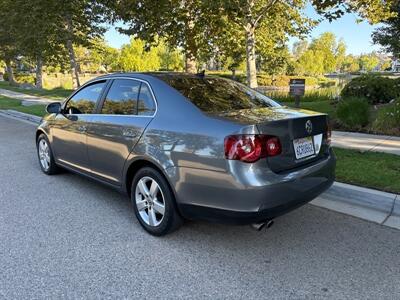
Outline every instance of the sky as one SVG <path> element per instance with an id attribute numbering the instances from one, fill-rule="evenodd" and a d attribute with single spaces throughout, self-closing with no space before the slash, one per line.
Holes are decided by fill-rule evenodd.
<path id="1" fill-rule="evenodd" d="M 321 22 L 317 27 L 315 27 L 309 35 L 309 39 L 317 37 L 322 33 L 327 31 L 332 32 L 339 38 L 343 38 L 347 46 L 347 53 L 357 55 L 374 51 L 378 51 L 380 47 L 372 44 L 371 35 L 372 31 L 380 25 L 376 25 L 372 26 L 366 22 L 357 23 L 356 15 L 352 14 L 346 14 L 341 19 L 330 22 L 326 21 Z M 123 25 L 119 23 L 114 26 L 109 26 L 109 28 L 105 35 L 106 41 L 113 47 L 119 48 L 124 44 L 129 43 L 129 36 L 121 34 L 116 30 L 117 26 Z M 315 11 L 311 6 L 308 6 L 305 12 L 307 16 L 314 18 L 319 18 Z M 292 38 L 288 41 L 290 47 L 296 39 Z"/>

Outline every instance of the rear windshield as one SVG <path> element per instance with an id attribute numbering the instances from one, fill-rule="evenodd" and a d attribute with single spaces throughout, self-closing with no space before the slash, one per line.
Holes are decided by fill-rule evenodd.
<path id="1" fill-rule="evenodd" d="M 177 90 L 187 98 L 202 111 L 210 113 L 218 113 L 246 109 L 271 107 L 280 106 L 279 104 L 266 96 L 235 81 L 222 78 L 181 75 L 153 74 L 154 76 L 164 81 Z"/>

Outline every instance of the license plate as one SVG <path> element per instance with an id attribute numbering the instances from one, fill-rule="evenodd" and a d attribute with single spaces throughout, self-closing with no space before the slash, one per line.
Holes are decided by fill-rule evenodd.
<path id="1" fill-rule="evenodd" d="M 310 135 L 310 137 L 307 137 L 293 140 L 294 149 L 295 151 L 296 159 L 300 159 L 308 157 L 314 155 L 315 153 L 313 139 Z"/>

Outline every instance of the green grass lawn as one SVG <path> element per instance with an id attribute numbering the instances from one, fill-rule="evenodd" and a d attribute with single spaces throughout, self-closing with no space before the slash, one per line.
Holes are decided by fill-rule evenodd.
<path id="1" fill-rule="evenodd" d="M 10 86 L 8 82 L 2 81 L 4 82 L 0 82 L 0 88 L 31 95 L 36 96 L 42 97 L 59 100 L 64 99 L 69 96 L 72 92 L 72 90 L 60 88 L 48 89 L 27 89 L 14 86 Z"/>
<path id="2" fill-rule="evenodd" d="M 337 181 L 376 189 L 396 193 L 400 193 L 400 156 L 391 154 L 370 152 L 360 152 L 355 150 L 351 150 L 335 148 L 334 150 L 337 157 L 337 164 L 336 175 Z"/>
<path id="3" fill-rule="evenodd" d="M 22 105 L 20 100 L 10 98 L 6 97 L 0 96 L 0 109 L 10 109 L 22 112 L 27 113 L 38 116 L 42 116 L 46 113 L 45 110 L 46 105 L 42 105 L 22 106 Z"/>
<path id="4" fill-rule="evenodd" d="M 300 102 L 300 108 L 306 109 L 319 112 L 325 113 L 329 115 L 332 119 L 335 115 L 335 110 L 334 106 L 332 106 L 329 100 L 324 100 L 326 101 L 305 102 Z M 293 102 L 282 102 L 282 105 L 286 105 L 290 107 L 295 107 L 295 103 Z"/>

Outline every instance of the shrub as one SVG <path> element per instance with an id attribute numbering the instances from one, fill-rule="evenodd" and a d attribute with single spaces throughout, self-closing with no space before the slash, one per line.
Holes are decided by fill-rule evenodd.
<path id="1" fill-rule="evenodd" d="M 312 102 L 329 101 L 333 101 L 336 97 L 336 88 L 321 88 L 319 89 L 311 89 L 305 91 L 305 95 L 301 97 L 300 102 Z M 285 90 L 275 91 L 277 90 L 264 91 L 264 93 L 271 98 L 281 102 L 295 102 L 295 97 L 289 94 L 289 91 Z"/>
<path id="2" fill-rule="evenodd" d="M 372 125 L 372 130 L 381 133 L 387 134 L 400 135 L 400 99 L 398 99 L 394 102 L 385 107 L 380 109 L 377 114 L 376 118 Z"/>
<path id="3" fill-rule="evenodd" d="M 14 76 L 15 81 L 18 83 L 26 83 L 34 85 L 35 83 L 35 79 L 34 75 L 22 73 L 15 73 Z M 8 73 L 6 73 L 3 75 L 3 79 L 6 81 L 9 81 L 9 78 Z"/>
<path id="4" fill-rule="evenodd" d="M 19 83 L 26 83 L 34 85 L 35 83 L 35 76 L 31 74 L 21 73 L 16 73 L 15 76 L 15 80 Z"/>
<path id="5" fill-rule="evenodd" d="M 342 97 L 360 97 L 368 99 L 368 102 L 372 104 L 388 103 L 392 100 L 400 95 L 400 81 L 380 76 L 372 75 L 363 75 L 352 80 L 344 87 L 341 93 Z"/>
<path id="6" fill-rule="evenodd" d="M 257 75 L 257 82 L 259 86 L 270 86 L 272 85 L 272 81 L 271 76 L 262 74 L 258 74 L 260 75 Z"/>
<path id="7" fill-rule="evenodd" d="M 363 98 L 346 98 L 348 99 L 343 99 L 338 103 L 336 113 L 338 119 L 341 124 L 345 127 L 351 130 L 358 130 L 367 125 L 369 121 L 369 106 L 367 100 Z"/>

